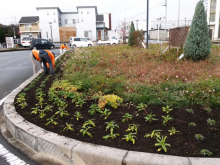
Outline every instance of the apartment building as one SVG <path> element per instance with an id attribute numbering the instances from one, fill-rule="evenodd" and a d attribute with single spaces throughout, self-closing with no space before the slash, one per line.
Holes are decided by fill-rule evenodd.
<path id="1" fill-rule="evenodd" d="M 19 30 L 21 34 L 20 37 L 21 40 L 25 37 L 40 38 L 41 37 L 40 35 L 39 20 L 39 16 L 33 16 L 29 17 L 22 17 L 18 23 L 19 23 Z"/>
<path id="2" fill-rule="evenodd" d="M 77 11 L 75 12 L 62 12 L 59 7 L 37 7 L 36 9 L 38 10 L 39 16 L 39 26 L 41 33 L 41 37 L 46 39 L 50 39 L 54 42 L 68 42 L 70 37 L 89 37 L 93 40 L 91 41 L 103 40 L 106 38 L 108 29 L 109 30 L 111 30 L 111 14 L 107 13 L 108 14 L 98 14 L 97 7 L 95 6 L 78 6 L 76 7 Z"/>
<path id="3" fill-rule="evenodd" d="M 212 40 L 220 40 L 220 0 L 208 0 L 207 18 L 207 21 L 210 28 L 210 32 Z"/>

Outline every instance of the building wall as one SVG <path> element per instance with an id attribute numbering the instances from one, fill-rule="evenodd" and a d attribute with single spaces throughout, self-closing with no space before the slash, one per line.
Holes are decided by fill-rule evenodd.
<path id="1" fill-rule="evenodd" d="M 57 9 L 38 9 L 41 33 L 42 38 L 47 39 L 53 39 L 53 42 L 60 42 L 59 31 L 59 13 Z M 52 25 L 52 37 L 51 34 L 51 30 L 49 22 L 53 22 Z M 49 14 L 49 15 L 47 14 L 48 12 Z"/>
<path id="2" fill-rule="evenodd" d="M 96 15 L 95 8 L 78 8 L 78 11 L 79 23 L 76 24 L 76 29 L 77 37 L 85 37 L 85 31 L 91 31 L 92 35 L 92 41 L 96 41 L 96 38 L 98 34 L 97 35 L 96 26 Z M 89 11 L 89 14 L 86 12 Z"/>
<path id="3" fill-rule="evenodd" d="M 105 25 L 105 27 L 109 29 L 110 28 L 109 21 L 109 14 L 103 14 Z"/>
<path id="4" fill-rule="evenodd" d="M 71 27 L 75 26 L 76 23 L 77 24 L 79 22 L 78 19 L 79 19 L 78 14 L 61 14 L 61 26 L 66 27 L 72 26 Z M 72 19 L 76 19 L 75 20 L 75 24 L 70 24 L 66 24 L 65 22 L 66 18 L 68 20 Z"/>
<path id="5" fill-rule="evenodd" d="M 150 38 L 150 39 L 155 40 L 157 40 L 158 38 L 158 30 L 151 30 L 150 32 L 149 30 Z M 167 31 L 163 30 L 159 30 L 159 38 L 161 40 L 165 39 L 166 33 L 165 32 Z"/>

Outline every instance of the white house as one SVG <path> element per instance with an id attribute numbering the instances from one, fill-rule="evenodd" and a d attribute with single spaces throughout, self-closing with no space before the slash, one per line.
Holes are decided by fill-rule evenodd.
<path id="1" fill-rule="evenodd" d="M 220 16 L 219 17 L 220 13 L 220 0 L 208 0 L 208 5 L 207 16 L 207 20 L 208 24 L 210 27 L 210 32 L 212 40 L 220 40 L 220 20 L 219 22 Z"/>
<path id="2" fill-rule="evenodd" d="M 111 30 L 111 14 L 98 14 L 97 7 L 95 6 L 77 6 L 77 12 L 63 12 L 58 8 L 60 7 L 37 7 L 36 9 L 38 10 L 39 14 L 39 24 L 42 38 L 45 38 L 53 40 L 53 42 L 65 42 L 69 40 L 69 37 L 88 37 L 92 38 L 93 42 L 99 39 L 104 40 L 106 35 L 107 35 L 107 30 Z"/>

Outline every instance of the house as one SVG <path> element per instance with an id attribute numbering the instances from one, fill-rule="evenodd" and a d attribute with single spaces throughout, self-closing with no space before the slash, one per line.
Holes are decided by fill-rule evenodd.
<path id="1" fill-rule="evenodd" d="M 96 41 L 100 39 L 103 40 L 106 38 L 107 34 L 107 30 L 111 30 L 111 14 L 98 14 L 97 7 L 95 6 L 77 6 L 77 12 L 62 12 L 59 7 L 37 7 L 36 9 L 38 10 L 39 16 L 39 26 L 41 30 L 41 37 L 46 39 L 50 39 L 54 42 L 68 42 L 70 37 L 89 37 L 94 41 Z"/>
<path id="2" fill-rule="evenodd" d="M 19 23 L 19 30 L 21 35 L 20 36 L 21 41 L 24 37 L 39 38 L 41 37 L 40 33 L 39 22 L 39 16 L 28 16 L 30 17 L 26 16 L 28 17 L 22 17 L 18 23 Z"/>
<path id="3" fill-rule="evenodd" d="M 219 15 L 220 11 L 220 0 L 208 0 L 208 5 L 207 16 L 207 20 L 210 30 L 210 36 L 212 40 L 220 40 L 220 19 L 219 21 L 220 17 Z"/>

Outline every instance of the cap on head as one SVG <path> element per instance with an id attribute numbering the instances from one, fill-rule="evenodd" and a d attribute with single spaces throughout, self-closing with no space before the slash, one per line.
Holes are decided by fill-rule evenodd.
<path id="1" fill-rule="evenodd" d="M 42 48 L 41 50 L 39 50 L 40 55 L 41 54 L 45 52 Z"/>
<path id="2" fill-rule="evenodd" d="M 66 46 L 65 42 L 64 45 Z"/>

